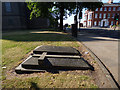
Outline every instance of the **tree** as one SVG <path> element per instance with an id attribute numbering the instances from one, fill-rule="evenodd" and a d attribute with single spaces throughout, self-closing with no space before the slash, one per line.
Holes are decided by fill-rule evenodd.
<path id="1" fill-rule="evenodd" d="M 60 30 L 63 30 L 63 20 L 64 18 L 63 19 L 64 15 L 66 19 L 67 17 L 67 13 L 69 16 L 72 15 L 72 12 L 73 14 L 75 7 L 76 9 L 75 5 L 76 7 L 76 3 L 74 2 L 56 2 L 54 5 L 56 9 L 57 7 L 59 14 L 58 18 L 60 18 Z"/>
<path id="2" fill-rule="evenodd" d="M 95 11 L 96 8 L 98 8 L 102 7 L 103 3 L 99 1 L 97 2 L 76 2 L 76 10 L 75 8 L 76 12 L 76 16 L 77 18 L 78 14 L 81 16 L 81 12 L 83 8 L 87 8 L 88 10 Z M 75 19 L 76 24 L 75 22 L 76 26 L 77 28 L 77 19 L 76 17 Z M 79 18 L 81 19 L 80 16 Z"/>
<path id="3" fill-rule="evenodd" d="M 43 3 L 39 2 L 26 2 L 27 4 L 27 6 L 31 12 L 30 15 L 30 19 L 32 19 L 34 17 L 40 17 L 38 16 L 43 17 L 51 18 L 52 9 L 51 8 L 53 7 L 53 3 L 51 2 L 45 3 L 47 2 L 41 2 Z"/>
<path id="4" fill-rule="evenodd" d="M 72 14 L 75 8 L 75 3 L 67 2 L 66 3 L 62 2 L 27 2 L 27 6 L 29 9 L 30 11 L 31 9 L 30 19 L 33 19 L 31 18 L 35 16 L 36 17 L 42 16 L 40 17 L 46 17 L 52 19 L 53 19 L 54 16 L 55 20 L 61 19 L 60 20 L 60 30 L 63 30 L 63 19 L 68 18 L 67 17 L 67 14 L 69 14 L 69 16 Z M 64 17 L 65 15 L 65 18 Z"/>
<path id="5" fill-rule="evenodd" d="M 92 11 L 95 11 L 96 8 L 98 8 L 102 7 L 103 3 L 101 2 L 84 2 L 83 5 L 84 8 L 87 8 Z"/>
<path id="6" fill-rule="evenodd" d="M 30 19 L 32 19 L 32 17 L 37 17 L 41 16 L 39 17 L 44 17 L 48 18 L 53 21 L 58 21 L 56 20 L 60 19 L 60 30 L 63 30 L 63 19 L 66 19 L 68 14 L 69 16 L 73 14 L 77 14 L 76 15 L 84 8 L 87 8 L 93 10 L 94 10 L 99 7 L 101 7 L 102 3 L 100 2 L 95 3 L 97 2 L 77 2 L 79 3 L 73 2 L 27 2 L 27 6 L 29 9 L 30 11 L 31 9 Z"/>

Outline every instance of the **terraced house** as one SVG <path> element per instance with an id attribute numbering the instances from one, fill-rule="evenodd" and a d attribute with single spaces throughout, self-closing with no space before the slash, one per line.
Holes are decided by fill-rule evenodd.
<path id="1" fill-rule="evenodd" d="M 104 5 L 100 8 L 98 8 L 94 11 L 90 11 L 86 10 L 84 16 L 84 24 L 82 24 L 86 27 L 98 26 L 101 27 L 109 27 L 111 25 L 115 25 L 116 23 L 120 24 L 120 7 L 120 3 L 113 3 L 113 0 L 109 0 L 108 3 L 104 3 Z M 119 15 L 119 16 L 118 20 L 116 20 L 114 19 L 116 15 Z"/>

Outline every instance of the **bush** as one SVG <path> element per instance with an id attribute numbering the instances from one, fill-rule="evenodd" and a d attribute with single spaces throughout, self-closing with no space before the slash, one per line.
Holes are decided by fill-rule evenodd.
<path id="1" fill-rule="evenodd" d="M 120 23 L 119 25 L 116 26 L 119 27 L 120 27 Z M 115 27 L 115 25 L 111 26 L 114 27 Z"/>
<path id="2" fill-rule="evenodd" d="M 120 27 L 120 24 L 117 26 Z"/>

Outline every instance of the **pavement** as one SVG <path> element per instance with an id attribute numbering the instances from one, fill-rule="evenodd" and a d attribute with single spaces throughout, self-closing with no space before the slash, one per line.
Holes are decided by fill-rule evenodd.
<path id="1" fill-rule="evenodd" d="M 111 27 L 113 28 L 107 27 L 89 27 L 89 29 L 98 29 L 111 30 L 115 30 L 113 29 L 118 30 L 120 30 L 120 27 L 115 27 L 117 28 Z M 88 29 L 88 27 L 82 27 L 80 27 L 85 29 L 86 28 Z"/>
<path id="2" fill-rule="evenodd" d="M 78 32 L 78 38 L 76 38 L 80 41 L 95 54 L 103 63 L 112 74 L 114 77 L 114 78 L 118 83 L 120 86 L 120 78 L 118 78 L 118 67 L 119 65 L 120 67 L 120 62 L 118 66 L 118 40 L 120 38 L 109 37 L 109 35 L 107 36 L 103 35 L 105 36 L 102 36 L 103 34 L 100 35 L 99 31 L 97 34 L 97 32 L 93 34 L 94 33 L 87 32 L 80 30 L 82 31 Z"/>

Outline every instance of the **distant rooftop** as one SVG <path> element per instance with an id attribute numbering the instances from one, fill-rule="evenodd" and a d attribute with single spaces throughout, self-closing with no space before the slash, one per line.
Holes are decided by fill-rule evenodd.
<path id="1" fill-rule="evenodd" d="M 104 6 L 120 6 L 120 3 L 110 3 L 112 4 L 108 3 L 104 3 Z"/>

